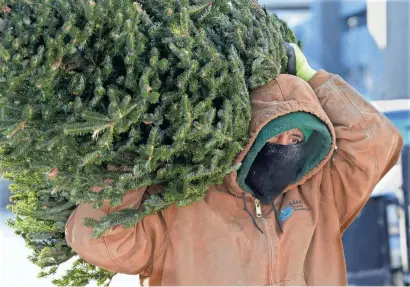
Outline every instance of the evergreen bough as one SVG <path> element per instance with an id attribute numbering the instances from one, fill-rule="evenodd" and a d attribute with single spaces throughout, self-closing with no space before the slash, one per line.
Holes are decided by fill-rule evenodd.
<path id="1" fill-rule="evenodd" d="M 129 210 L 114 213 L 98 222 L 90 219 L 85 222 L 99 236 L 112 225 L 134 226 L 141 218 L 173 204 L 184 206 L 203 198 L 208 185 L 222 182 L 225 175 L 238 168 L 231 163 L 247 142 L 251 115 L 249 91 L 266 83 L 285 70 L 287 59 L 283 41 L 296 42 L 293 33 L 284 22 L 249 0 L 147 0 L 143 1 L 119 0 L 0 0 L 0 129 L 0 173 L 12 181 L 13 203 L 10 207 L 17 217 L 9 223 L 33 250 L 31 260 L 44 270 L 39 276 L 54 274 L 59 265 L 75 255 L 65 241 L 64 227 L 69 215 L 77 204 L 90 201 L 97 208 L 107 199 L 113 206 L 118 205 L 126 191 L 146 186 L 161 185 L 165 191 L 144 201 L 144 211 Z M 88 264 L 79 258 L 63 277 L 52 282 L 60 286 L 82 286 L 93 280 L 107 285 L 114 274 Z"/>

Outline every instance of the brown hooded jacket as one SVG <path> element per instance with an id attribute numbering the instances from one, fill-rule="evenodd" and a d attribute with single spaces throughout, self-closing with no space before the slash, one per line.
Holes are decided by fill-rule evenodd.
<path id="1" fill-rule="evenodd" d="M 290 75 L 281 75 L 266 85 L 253 91 L 251 95 L 253 116 L 249 143 L 238 157 L 236 163 L 243 160 L 263 126 L 275 118 L 292 112 L 303 111 L 315 115 L 327 125 L 333 140 L 330 151 L 319 164 L 308 172 L 302 179 L 288 187 L 275 201 L 276 208 L 281 211 L 291 206 L 293 212 L 279 226 L 271 205 L 261 206 L 248 193 L 242 198 L 243 191 L 237 182 L 237 172 L 228 175 L 223 184 L 210 187 L 206 197 L 201 201 L 186 207 L 178 208 L 174 205 L 156 214 L 147 216 L 133 228 L 124 229 L 120 225 L 110 229 L 99 239 L 92 239 L 92 230 L 82 225 L 85 217 L 99 218 L 116 210 L 127 208 L 138 208 L 142 202 L 143 194 L 158 192 L 155 186 L 132 191 L 125 195 L 122 206 L 111 208 L 106 204 L 102 209 L 94 209 L 88 204 L 80 204 L 68 220 L 66 228 L 66 238 L 70 246 L 86 261 L 114 272 L 130 274 L 140 274 L 141 284 L 150 285 L 347 285 L 345 262 L 341 236 L 365 204 L 377 182 L 392 168 L 398 159 L 402 145 L 402 138 L 391 122 L 364 99 L 340 77 L 320 70 L 309 83 Z M 244 202 L 263 232 L 259 232 L 244 209 Z"/>

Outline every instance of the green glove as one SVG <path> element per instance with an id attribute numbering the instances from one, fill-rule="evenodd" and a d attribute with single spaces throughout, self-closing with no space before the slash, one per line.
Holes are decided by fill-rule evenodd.
<path id="1" fill-rule="evenodd" d="M 287 50 L 288 62 L 288 72 L 297 76 L 301 78 L 306 81 L 310 81 L 316 73 L 317 71 L 310 67 L 308 63 L 306 58 L 298 46 L 294 43 L 289 43 L 285 42 L 286 50 Z"/>

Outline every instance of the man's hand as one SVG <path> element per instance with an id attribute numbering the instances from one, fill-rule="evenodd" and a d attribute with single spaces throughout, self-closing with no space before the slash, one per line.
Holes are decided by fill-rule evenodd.
<path id="1" fill-rule="evenodd" d="M 298 46 L 294 43 L 289 43 L 285 42 L 286 50 L 287 50 L 288 62 L 288 72 L 301 78 L 306 81 L 310 81 L 316 73 L 316 71 L 310 67 L 308 63 L 306 58 Z"/>

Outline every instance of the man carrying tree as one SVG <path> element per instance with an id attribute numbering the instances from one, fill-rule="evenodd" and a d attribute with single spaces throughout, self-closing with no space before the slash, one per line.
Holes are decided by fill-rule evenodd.
<path id="1" fill-rule="evenodd" d="M 206 197 L 201 201 L 180 209 L 174 205 L 160 212 L 145 217 L 133 228 L 112 227 L 96 240 L 92 236 L 92 229 L 83 225 L 84 217 L 98 219 L 117 210 L 142 208 L 147 195 L 160 192 L 162 187 L 152 186 L 131 191 L 123 198 L 123 205 L 111 208 L 107 202 L 101 209 L 93 209 L 91 204 L 80 204 L 68 220 L 66 227 L 66 238 L 70 246 L 86 261 L 114 272 L 140 275 L 141 284 L 149 285 L 347 285 L 346 270 L 342 244 L 342 234 L 364 206 L 376 184 L 394 165 L 398 159 L 402 145 L 402 138 L 391 122 L 366 101 L 340 77 L 323 71 L 316 72 L 308 64 L 305 57 L 296 45 L 287 45 L 289 60 L 289 71 L 297 76 L 283 74 L 267 84 L 251 92 L 252 118 L 249 143 L 237 158 L 235 163 L 242 163 L 240 170 L 227 176 L 222 185 L 210 186 Z"/>

